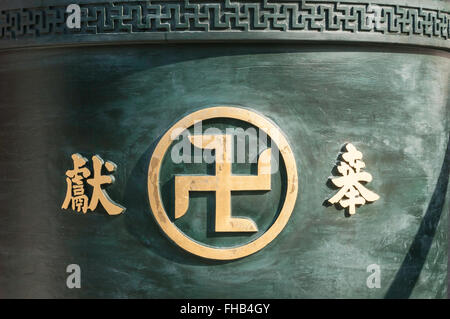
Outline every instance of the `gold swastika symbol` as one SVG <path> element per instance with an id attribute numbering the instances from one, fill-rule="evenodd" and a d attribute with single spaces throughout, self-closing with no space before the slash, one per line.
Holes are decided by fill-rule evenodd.
<path id="1" fill-rule="evenodd" d="M 232 135 L 203 135 L 201 136 L 189 136 L 190 141 L 195 146 L 203 149 L 207 148 L 216 150 L 216 161 L 215 176 L 175 176 L 175 218 L 180 218 L 185 214 L 188 208 L 189 195 L 189 191 L 215 191 L 216 195 L 216 207 L 215 232 L 256 232 L 258 229 L 256 225 L 252 220 L 245 218 L 231 218 L 231 191 L 260 190 L 270 190 L 271 186 L 270 163 L 271 149 L 267 149 L 263 151 L 258 160 L 258 176 L 233 176 L 231 173 Z"/>
<path id="2" fill-rule="evenodd" d="M 286 225 L 293 211 L 297 197 L 298 189 L 298 182 L 296 162 L 291 147 L 279 128 L 272 122 L 258 113 L 244 108 L 227 106 L 217 106 L 199 110 L 189 114 L 173 125 L 160 139 L 153 152 L 150 162 L 148 173 L 148 192 L 151 211 L 157 223 L 165 234 L 176 244 L 185 250 L 193 254 L 204 258 L 220 260 L 229 260 L 241 258 L 259 251 L 276 238 Z M 239 246 L 227 247 L 213 247 L 194 240 L 181 231 L 169 217 L 164 207 L 161 194 L 160 175 L 163 160 L 176 135 L 194 126 L 195 122 L 221 118 L 237 120 L 246 122 L 263 131 L 270 137 L 272 145 L 276 144 L 284 164 L 286 174 L 284 182 L 286 189 L 280 210 L 274 221 L 267 230 L 254 240 Z M 231 170 L 232 164 L 232 140 L 231 135 L 223 134 L 210 135 L 206 134 L 202 135 L 189 135 L 189 142 L 196 147 L 202 149 L 215 150 L 215 175 L 175 175 L 175 220 L 181 217 L 187 212 L 189 204 L 189 192 L 196 191 L 210 191 L 215 192 L 216 199 L 215 216 L 215 231 L 220 233 L 227 232 L 258 232 L 258 227 L 250 218 L 232 217 L 231 206 L 231 191 L 252 191 L 256 190 L 271 191 L 271 159 L 273 147 L 265 149 L 258 157 L 258 169 L 257 175 L 233 175 Z"/>

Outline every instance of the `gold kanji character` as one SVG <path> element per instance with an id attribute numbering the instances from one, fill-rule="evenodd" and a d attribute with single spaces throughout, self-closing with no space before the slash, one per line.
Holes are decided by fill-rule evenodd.
<path id="1" fill-rule="evenodd" d="M 84 179 L 90 176 L 91 173 L 87 167 L 82 167 L 87 163 L 87 159 L 77 153 L 72 155 L 74 169 L 66 171 L 66 179 L 67 187 L 66 196 L 61 209 L 67 209 L 70 203 L 73 210 L 80 212 L 86 213 L 88 208 L 88 198 L 85 194 L 84 187 Z"/>
<path id="2" fill-rule="evenodd" d="M 110 215 L 117 215 L 125 211 L 125 208 L 118 204 L 113 201 L 109 196 L 106 191 L 107 190 L 102 189 L 102 185 L 112 184 L 115 180 L 113 175 L 102 175 L 101 171 L 103 166 L 104 165 L 108 172 L 114 172 L 117 166 L 113 162 L 107 161 L 105 164 L 101 157 L 97 155 L 92 156 L 93 168 L 94 173 L 93 178 L 87 180 L 87 183 L 91 185 L 93 189 L 91 200 L 88 208 L 92 211 L 95 210 L 99 202 L 100 202 L 106 211 Z"/>
<path id="3" fill-rule="evenodd" d="M 372 181 L 372 175 L 366 172 L 362 172 L 361 169 L 365 167 L 365 163 L 362 160 L 362 153 L 358 151 L 350 142 L 345 146 L 346 152 L 342 155 L 343 161 L 341 161 L 337 167 L 338 171 L 343 176 L 332 178 L 331 180 L 333 184 L 341 189 L 332 197 L 327 201 L 332 204 L 339 203 L 344 208 L 348 208 L 350 216 L 356 213 L 356 205 L 363 205 L 367 202 L 372 202 L 379 199 L 379 196 L 375 193 L 369 190 L 359 182 L 368 182 Z"/>

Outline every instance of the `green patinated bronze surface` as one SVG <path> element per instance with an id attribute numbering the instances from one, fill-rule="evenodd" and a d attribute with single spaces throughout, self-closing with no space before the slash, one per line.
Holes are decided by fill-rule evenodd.
<path id="1" fill-rule="evenodd" d="M 79 35 L 64 28 L 64 13 L 56 27 L 33 35 L 36 25 L 25 29 L 9 19 L 22 4 L 26 16 L 45 7 L 28 2 L 0 1 L 0 131 L 0 297 L 273 298 L 445 298 L 447 293 L 447 217 L 449 209 L 449 46 L 448 41 L 449 5 L 443 1 L 421 1 L 422 12 L 435 13 L 439 23 L 430 36 L 406 22 L 398 5 L 415 9 L 418 1 L 390 1 L 401 24 L 386 27 L 386 32 L 366 30 L 348 13 L 337 31 L 324 22 L 322 30 L 310 30 L 310 24 L 294 29 L 292 22 L 268 17 L 267 29 L 248 18 L 246 31 L 239 29 L 233 19 L 203 30 L 192 21 L 183 29 L 167 17 L 159 22 L 169 24 L 164 30 L 123 17 L 116 18 L 110 28 L 99 28 L 101 12 L 93 21 L 95 7 L 109 6 L 98 1 L 80 2 L 91 18 L 84 17 Z M 216 105 L 244 106 L 265 115 L 282 129 L 293 149 L 298 169 L 299 190 L 296 206 L 286 227 L 276 239 L 256 254 L 230 262 L 209 261 L 186 253 L 165 237 L 151 215 L 147 190 L 147 168 L 158 138 L 177 120 L 196 109 Z M 95 154 L 117 163 L 116 181 L 108 190 L 110 197 L 128 209 L 123 215 L 109 216 L 101 209 L 83 214 L 61 209 L 66 189 L 64 172 L 72 167 L 70 155 L 77 152 L 88 158 Z M 358 208 L 355 216 L 346 217 L 343 211 L 323 203 L 336 192 L 326 184 L 342 146 L 350 141 L 363 153 L 366 166 L 374 180 L 367 186 L 381 196 L 377 202 Z M 283 189 L 282 172 L 272 176 L 272 192 L 233 194 L 233 214 L 252 217 L 263 232 L 271 222 Z M 207 214 L 212 214 L 210 193 L 193 195 L 187 215 L 175 223 L 194 238 L 219 246 L 249 240 L 251 236 L 225 237 L 209 232 Z M 209 168 L 167 164 L 162 175 L 165 205 L 171 206 L 171 181 L 174 173 L 202 173 Z M 256 1 L 236 2 L 282 13 L 289 5 L 319 5 L 317 1 Z M 82 289 L 66 288 L 66 265 L 79 264 L 82 271 Z M 381 288 L 369 289 L 366 285 L 368 264 L 381 266 Z M 141 14 L 153 14 L 147 1 L 142 1 Z M 237 173 L 250 174 L 250 165 L 235 167 Z M 218 5 L 219 16 L 233 10 Z M 356 7 L 366 8 L 370 3 L 353 1 Z M 201 7 L 199 24 L 208 21 Z M 51 9 L 64 12 L 65 3 Z M 235 127 L 236 123 L 226 121 L 220 125 Z M 336 3 L 330 5 L 335 12 L 341 12 Z M 87 42 L 107 44 L 81 46 Z M 253 44 L 236 41 L 254 39 Z M 181 17 L 192 12 L 184 8 Z M 180 7 L 186 2 L 174 1 Z M 128 8 L 125 0 L 120 5 Z"/>

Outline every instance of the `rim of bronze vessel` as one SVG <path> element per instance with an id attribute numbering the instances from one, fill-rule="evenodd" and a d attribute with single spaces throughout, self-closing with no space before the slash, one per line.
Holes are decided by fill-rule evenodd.
<path id="1" fill-rule="evenodd" d="M 238 42 L 337 43 L 401 45 L 427 47 L 450 51 L 450 0 L 358 0 L 348 1 L 326 0 L 164 0 L 134 1 L 130 0 L 114 1 L 88 0 L 0 0 L 0 50 L 62 46 L 67 46 L 144 43 L 165 43 Z M 71 4 L 77 4 L 80 9 L 80 28 L 69 28 L 66 21 L 72 12 L 66 9 Z"/>

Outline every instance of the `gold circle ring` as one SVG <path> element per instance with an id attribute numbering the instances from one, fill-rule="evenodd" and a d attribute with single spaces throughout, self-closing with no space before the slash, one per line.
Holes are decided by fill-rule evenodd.
<path id="1" fill-rule="evenodd" d="M 189 114 L 176 123 L 162 136 L 155 149 L 151 158 L 148 173 L 148 192 L 151 210 L 155 219 L 165 234 L 176 244 L 188 252 L 208 259 L 223 260 L 231 260 L 241 258 L 259 251 L 276 238 L 286 225 L 293 211 L 297 196 L 298 186 L 297 168 L 291 147 L 279 128 L 269 120 L 259 114 L 244 108 L 225 106 L 217 106 L 199 110 Z M 247 122 L 263 130 L 277 146 L 285 164 L 287 179 L 287 187 L 285 200 L 277 218 L 267 231 L 253 241 L 240 246 L 221 248 L 204 245 L 192 239 L 182 232 L 169 218 L 163 206 L 159 186 L 159 178 L 161 166 L 166 152 L 172 143 L 172 134 L 175 129 L 185 130 L 194 125 L 194 121 L 214 119 L 215 118 L 230 118 Z"/>

